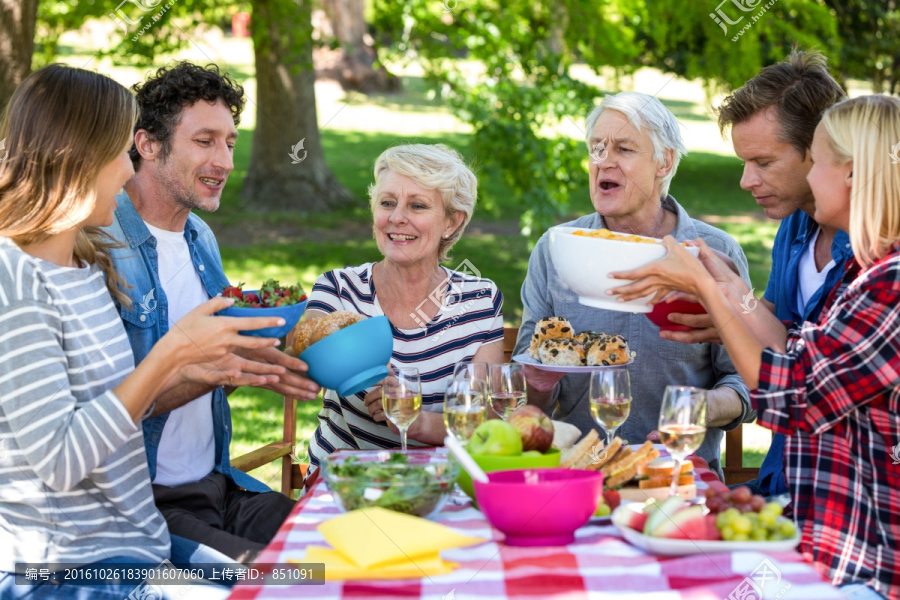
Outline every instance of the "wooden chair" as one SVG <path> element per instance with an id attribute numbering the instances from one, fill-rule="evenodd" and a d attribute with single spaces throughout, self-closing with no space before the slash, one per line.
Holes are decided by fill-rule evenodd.
<path id="1" fill-rule="evenodd" d="M 730 485 L 745 482 L 758 476 L 759 468 L 744 467 L 743 462 L 742 425 L 726 433 L 725 465 L 723 469 L 726 484 Z M 505 361 L 509 362 L 513 354 L 518 333 L 518 328 L 505 328 L 503 348 Z"/>
<path id="2" fill-rule="evenodd" d="M 231 466 L 243 472 L 247 472 L 274 461 L 281 459 L 282 474 L 281 481 L 281 491 L 289 497 L 293 497 L 293 492 L 302 488 L 308 465 L 293 462 L 293 449 L 296 443 L 296 399 L 284 397 L 282 439 L 232 459 Z"/>

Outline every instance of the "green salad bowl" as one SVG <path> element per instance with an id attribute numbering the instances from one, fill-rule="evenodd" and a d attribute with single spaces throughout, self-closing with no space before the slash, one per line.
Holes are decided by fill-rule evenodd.
<path id="1" fill-rule="evenodd" d="M 552 448 L 543 454 L 524 454 L 516 456 L 471 455 L 473 459 L 486 473 L 511 470 L 538 468 L 553 468 L 559 466 L 561 456 L 558 449 Z M 473 503 L 477 506 L 473 484 L 471 478 L 465 470 L 461 469 L 456 484 L 472 499 Z"/>
<path id="2" fill-rule="evenodd" d="M 409 451 L 405 453 L 395 450 L 352 451 L 342 450 L 323 457 L 321 464 L 322 476 L 333 496 L 335 503 L 344 512 L 371 507 L 379 507 L 425 518 L 433 516 L 441 510 L 452 492 L 460 470 L 459 464 L 448 459 L 448 455 L 433 451 Z"/>

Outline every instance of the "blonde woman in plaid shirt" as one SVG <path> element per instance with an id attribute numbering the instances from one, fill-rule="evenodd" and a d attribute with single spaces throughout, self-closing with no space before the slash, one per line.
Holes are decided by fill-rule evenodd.
<path id="1" fill-rule="evenodd" d="M 817 323 L 808 322 L 790 332 L 767 311 L 743 312 L 739 302 L 750 290 L 699 241 L 702 265 L 667 237 L 668 256 L 652 265 L 617 276 L 638 281 L 617 290 L 625 300 L 655 292 L 658 301 L 673 288 L 696 294 L 709 311 L 739 373 L 753 390 L 751 397 L 762 425 L 786 436 L 785 457 L 786 476 L 802 536 L 800 551 L 835 585 L 846 585 L 851 598 L 900 597 L 900 466 L 892 457 L 892 450 L 900 444 L 900 182 L 900 165 L 891 161 L 890 151 L 900 140 L 900 99 L 884 96 L 865 96 L 837 104 L 826 112 L 815 134 L 811 152 L 814 165 L 807 177 L 816 199 L 815 219 L 848 232 L 856 260 L 848 262 L 843 280 L 832 292 Z"/>

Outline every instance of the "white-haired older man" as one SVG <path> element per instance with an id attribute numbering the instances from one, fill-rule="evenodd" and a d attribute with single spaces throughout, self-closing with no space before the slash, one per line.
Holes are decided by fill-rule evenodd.
<path id="1" fill-rule="evenodd" d="M 549 256 L 549 239 L 545 233 L 530 256 L 528 272 L 521 291 L 524 311 L 515 353 L 527 352 L 536 321 L 557 315 L 569 319 L 576 331 L 590 330 L 623 335 L 638 355 L 630 367 L 633 400 L 631 414 L 618 434 L 631 442 L 641 442 L 657 425 L 664 389 L 668 384 L 690 385 L 709 390 L 708 433 L 697 454 L 721 475 L 718 452 L 724 432 L 754 418 L 747 389 L 722 346 L 715 344 L 685 344 L 659 339 L 659 330 L 642 314 L 595 309 L 579 304 L 576 295 L 561 282 Z M 676 118 L 655 98 L 641 93 L 625 92 L 606 97 L 587 117 L 586 126 L 590 165 L 589 171 L 590 197 L 595 211 L 565 225 L 590 229 L 607 228 L 613 231 L 660 238 L 670 234 L 678 240 L 702 238 L 711 247 L 728 256 L 736 264 L 742 278 L 749 282 L 746 257 L 737 242 L 724 232 L 692 218 L 667 192 L 680 160 L 686 153 Z M 552 417 L 574 424 L 584 432 L 599 427 L 592 417 L 588 398 L 589 376 L 582 374 L 559 375 L 528 368 L 529 402 L 552 412 Z"/>

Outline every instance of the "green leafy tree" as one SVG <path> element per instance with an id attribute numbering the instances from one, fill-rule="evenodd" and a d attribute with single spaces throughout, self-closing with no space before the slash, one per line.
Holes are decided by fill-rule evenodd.
<path id="1" fill-rule="evenodd" d="M 318 128 L 314 89 L 315 73 L 312 62 L 311 2 L 304 0 L 256 0 L 235 5 L 222 5 L 210 0 L 123 0 L 116 6 L 116 0 L 43 0 L 40 4 L 38 63 L 52 61 L 61 33 L 79 28 L 88 18 L 109 17 L 116 22 L 116 34 L 107 48 L 97 50 L 97 56 L 110 56 L 120 62 L 149 66 L 160 56 L 176 51 L 187 44 L 197 23 L 226 23 L 235 9 L 251 11 L 253 44 L 257 79 L 256 120 L 250 164 L 242 192 L 248 211 L 324 211 L 351 202 L 353 196 L 335 177 L 328 167 Z"/>
<path id="2" fill-rule="evenodd" d="M 522 203 L 521 230 L 533 238 L 577 206 L 584 206 L 587 189 L 584 117 L 604 93 L 573 75 L 576 64 L 586 66 L 596 74 L 610 67 L 620 77 L 646 65 L 687 77 L 704 79 L 710 91 L 738 85 L 768 63 L 783 58 L 794 41 L 806 46 L 837 42 L 833 17 L 825 7 L 804 0 L 780 0 L 777 7 L 754 20 L 759 11 L 739 10 L 728 18 L 736 23 L 723 29 L 709 14 L 718 10 L 714 3 L 686 3 L 680 0 L 562 0 L 555 2 L 480 0 L 413 0 L 402 2 L 375 0 L 373 24 L 394 42 L 393 51 L 411 55 L 423 65 L 434 87 L 474 129 L 474 150 L 485 169 L 498 171 Z M 732 0 L 753 8 L 762 0 Z M 738 33 L 748 21 L 753 26 Z"/>
<path id="3" fill-rule="evenodd" d="M 838 25 L 838 30 L 843 43 L 840 52 L 841 70 L 845 77 L 851 77 L 871 81 L 873 91 L 879 93 L 886 91 L 892 94 L 900 93 L 900 44 L 897 39 L 897 35 L 900 30 L 900 3 L 896 0 L 825 0 L 825 4 L 834 12 Z"/>

